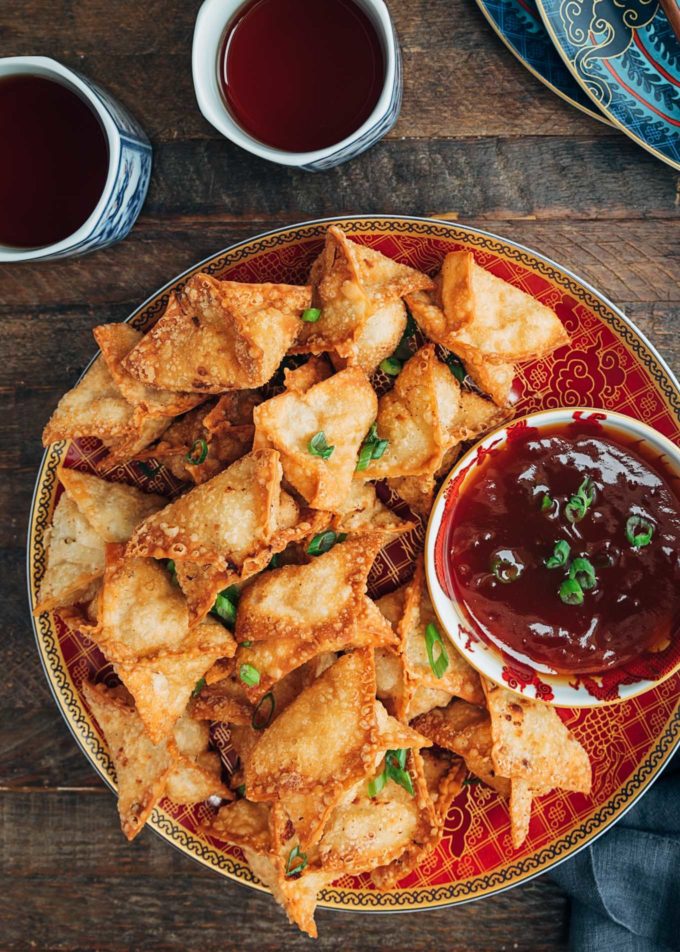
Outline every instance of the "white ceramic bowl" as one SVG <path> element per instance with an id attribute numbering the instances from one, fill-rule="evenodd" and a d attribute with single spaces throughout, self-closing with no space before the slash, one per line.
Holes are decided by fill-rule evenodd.
<path id="1" fill-rule="evenodd" d="M 101 197 L 89 217 L 73 234 L 54 244 L 33 248 L 22 248 L 0 245 L 0 262 L 14 262 L 36 259 L 51 259 L 83 254 L 112 244 L 125 237 L 138 217 L 145 199 L 151 174 L 152 150 L 146 135 L 135 119 L 104 90 L 91 80 L 48 57 L 23 56 L 0 59 L 0 79 L 17 75 L 32 75 L 46 78 L 67 87 L 87 103 L 99 120 L 107 141 L 109 160 L 107 177 Z"/>
<path id="2" fill-rule="evenodd" d="M 572 422 L 594 414 L 607 428 L 642 440 L 656 452 L 668 470 L 680 480 L 680 449 L 664 436 L 646 424 L 619 413 L 591 408 L 563 408 L 537 412 L 510 423 L 490 433 L 462 457 L 444 481 L 431 513 L 425 542 L 425 562 L 427 581 L 434 608 L 443 630 L 457 649 L 480 674 L 499 685 L 528 697 L 540 699 L 561 707 L 594 707 L 627 699 L 648 690 L 680 669 L 680 633 L 676 633 L 671 645 L 664 651 L 655 654 L 648 651 L 638 659 L 600 674 L 576 675 L 555 674 L 543 665 L 522 663 L 502 654 L 498 648 L 477 636 L 462 609 L 440 585 L 435 565 L 435 552 L 447 505 L 465 492 L 466 485 L 484 451 L 505 442 L 509 429 L 526 424 L 539 429 Z"/>
<path id="3" fill-rule="evenodd" d="M 293 166 L 309 171 L 320 171 L 340 164 L 368 149 L 386 134 L 396 121 L 401 107 L 402 91 L 401 57 L 398 42 L 387 7 L 384 0 L 354 0 L 370 19 L 376 30 L 382 46 L 385 59 L 385 75 L 381 94 L 371 115 L 354 133 L 337 143 L 322 149 L 306 152 L 289 152 L 268 146 L 250 135 L 234 119 L 225 104 L 219 86 L 220 56 L 225 29 L 235 14 L 244 4 L 244 0 L 205 0 L 198 13 L 193 39 L 192 60 L 193 81 L 199 109 L 207 120 L 221 133 L 237 145 L 260 157 L 282 165 Z"/>

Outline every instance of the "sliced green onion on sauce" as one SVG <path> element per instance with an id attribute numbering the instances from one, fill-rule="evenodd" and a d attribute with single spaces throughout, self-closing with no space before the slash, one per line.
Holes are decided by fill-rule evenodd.
<path id="1" fill-rule="evenodd" d="M 580 584 L 574 579 L 567 579 L 560 584 L 559 593 L 559 597 L 565 604 L 572 605 L 581 605 L 584 600 L 584 594 Z"/>
<path id="2" fill-rule="evenodd" d="M 569 522 L 573 524 L 582 520 L 595 499 L 596 489 L 594 482 L 590 477 L 586 477 L 579 486 L 577 493 L 570 498 L 564 510 L 565 516 Z"/>
<path id="3" fill-rule="evenodd" d="M 345 541 L 347 537 L 347 533 L 336 533 L 332 530 L 328 530 L 314 536 L 309 544 L 307 548 L 307 554 L 317 556 L 328 552 L 336 543 Z"/>
<path id="4" fill-rule="evenodd" d="M 651 542 L 654 532 L 655 526 L 647 519 L 638 515 L 632 515 L 627 519 L 625 530 L 627 541 L 635 548 L 640 548 L 646 546 Z"/>
<path id="5" fill-rule="evenodd" d="M 206 681 L 205 677 L 201 677 L 197 682 L 192 692 L 192 697 L 197 697 L 205 686 L 206 685 Z"/>
<path id="6" fill-rule="evenodd" d="M 302 321 L 309 323 L 314 323 L 318 321 L 321 316 L 322 312 L 320 308 L 308 308 L 302 311 L 301 317 Z"/>
<path id="7" fill-rule="evenodd" d="M 554 544 L 553 554 L 547 557 L 544 561 L 545 566 L 550 569 L 561 567 L 566 564 L 570 553 L 570 545 L 564 540 L 559 540 Z"/>
<path id="8" fill-rule="evenodd" d="M 208 445 L 205 439 L 197 439 L 194 442 L 190 450 L 185 457 L 186 461 L 192 465 L 199 465 L 203 463 L 207 457 L 208 453 Z"/>
<path id="9" fill-rule="evenodd" d="M 574 580 L 578 583 L 583 591 L 591 590 L 597 583 L 597 579 L 594 566 L 590 560 L 584 557 L 577 557 L 572 562 L 569 569 L 569 579 Z"/>
<path id="10" fill-rule="evenodd" d="M 426 627 L 425 633 L 426 649 L 430 666 L 436 678 L 440 679 L 449 667 L 449 661 L 442 637 L 436 626 L 430 622 Z M 437 647 L 437 658 L 434 657 L 435 651 L 435 647 Z"/>
<path id="11" fill-rule="evenodd" d="M 251 726 L 258 731 L 264 730 L 270 723 L 273 717 L 276 706 L 275 697 L 271 691 L 263 696 L 255 708 L 251 722 Z"/>
<path id="12" fill-rule="evenodd" d="M 542 512 L 546 512 L 551 510 L 554 505 L 554 501 L 548 493 L 544 493 L 542 497 L 541 502 L 540 508 Z"/>
<path id="13" fill-rule="evenodd" d="M 308 863 L 307 855 L 301 851 L 298 844 L 291 851 L 288 857 L 285 872 L 286 877 L 291 877 L 299 874 L 307 867 Z"/>
<path id="14" fill-rule="evenodd" d="M 493 555 L 490 562 L 490 570 L 497 580 L 504 584 L 508 584 L 518 580 L 524 570 L 524 565 L 516 560 L 513 553 L 509 550 L 503 550 Z"/>
<path id="15" fill-rule="evenodd" d="M 319 431 L 311 438 L 308 444 L 309 453 L 314 456 L 327 460 L 332 454 L 335 448 L 334 445 L 328 445 L 324 431 Z"/>
<path id="16" fill-rule="evenodd" d="M 240 680 L 249 687 L 256 687 L 260 682 L 260 673 L 255 667 L 247 663 L 244 663 L 240 665 L 239 674 Z"/>
<path id="17" fill-rule="evenodd" d="M 381 361 L 379 365 L 380 369 L 388 376 L 396 376 L 401 372 L 403 364 L 398 358 L 392 356 Z"/>

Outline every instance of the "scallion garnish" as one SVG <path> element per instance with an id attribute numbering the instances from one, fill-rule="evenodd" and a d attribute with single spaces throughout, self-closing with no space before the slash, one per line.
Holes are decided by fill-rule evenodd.
<path id="1" fill-rule="evenodd" d="M 267 567 L 270 570 L 272 570 L 279 567 L 280 559 L 278 554 L 274 554 L 271 558 L 269 563 Z"/>
<path id="2" fill-rule="evenodd" d="M 185 457 L 186 461 L 192 465 L 199 465 L 204 462 L 208 454 L 208 445 L 205 439 L 199 439 L 195 440 L 190 450 Z"/>
<path id="3" fill-rule="evenodd" d="M 288 857 L 285 872 L 286 877 L 290 877 L 298 875 L 307 867 L 308 861 L 307 855 L 301 851 L 298 844 L 291 851 Z"/>
<path id="4" fill-rule="evenodd" d="M 597 584 L 597 580 L 594 566 L 588 558 L 582 557 L 577 557 L 572 562 L 569 569 L 569 579 L 574 580 L 578 583 L 583 591 L 591 590 Z"/>
<path id="5" fill-rule="evenodd" d="M 235 586 L 230 586 L 217 595 L 211 613 L 217 616 L 229 626 L 232 628 L 236 621 L 236 615 L 239 591 Z"/>
<path id="6" fill-rule="evenodd" d="M 571 496 L 564 510 L 565 516 L 569 522 L 573 524 L 582 520 L 586 514 L 588 509 L 595 499 L 596 488 L 594 482 L 590 477 L 586 477 L 582 482 L 575 495 Z"/>
<path id="7" fill-rule="evenodd" d="M 541 501 L 540 508 L 542 512 L 548 512 L 553 508 L 554 502 L 550 495 L 547 492 L 542 495 Z"/>
<path id="8" fill-rule="evenodd" d="M 461 360 L 454 354 L 451 353 L 446 357 L 445 361 L 451 372 L 457 380 L 461 383 L 466 379 L 467 372 Z"/>
<path id="9" fill-rule="evenodd" d="M 524 570 L 524 565 L 515 558 L 514 553 L 510 550 L 501 550 L 492 556 L 490 564 L 490 570 L 497 580 L 504 584 L 512 583 L 518 580 Z"/>
<path id="10" fill-rule="evenodd" d="M 401 360 L 393 356 L 383 359 L 379 365 L 380 369 L 388 376 L 396 376 L 400 373 L 403 366 Z"/>
<path id="11" fill-rule="evenodd" d="M 545 566 L 550 569 L 561 567 L 566 564 L 570 553 L 570 545 L 564 540 L 559 540 L 554 544 L 553 554 L 547 557 L 544 561 Z"/>
<path id="12" fill-rule="evenodd" d="M 324 431 L 319 431 L 311 438 L 308 444 L 308 450 L 311 455 L 327 460 L 332 454 L 335 448 L 335 445 L 328 445 Z"/>
<path id="13" fill-rule="evenodd" d="M 366 469 L 372 460 L 377 460 L 381 458 L 389 445 L 389 441 L 385 439 L 380 439 L 377 430 L 377 422 L 374 422 L 369 429 L 360 449 L 358 460 L 356 467 L 356 471 L 362 471 Z"/>
<path id="14" fill-rule="evenodd" d="M 560 584 L 559 593 L 559 597 L 565 604 L 572 605 L 581 605 L 584 600 L 584 595 L 580 583 L 574 579 L 567 579 Z"/>
<path id="15" fill-rule="evenodd" d="M 255 667 L 247 663 L 243 663 L 240 667 L 239 672 L 239 677 L 243 683 L 250 687 L 256 687 L 260 682 L 260 673 Z"/>
<path id="16" fill-rule="evenodd" d="M 197 697 L 205 686 L 206 684 L 206 680 L 204 676 L 198 680 L 192 692 L 192 697 Z"/>
<path id="17" fill-rule="evenodd" d="M 169 571 L 173 579 L 176 580 L 176 571 L 175 562 L 172 560 L 167 560 L 166 565 L 167 570 Z"/>
<path id="18" fill-rule="evenodd" d="M 237 796 L 241 798 L 245 797 L 246 793 L 246 787 L 245 783 L 239 785 L 235 788 L 235 792 Z"/>
<path id="19" fill-rule="evenodd" d="M 314 556 L 320 555 L 329 551 L 336 543 L 345 541 L 347 537 L 347 533 L 336 533 L 332 530 L 328 530 L 314 536 L 307 547 L 307 554 Z"/>
<path id="20" fill-rule="evenodd" d="M 318 321 L 322 313 L 321 309 L 317 308 L 308 308 L 302 311 L 301 317 L 302 321 L 310 323 L 314 323 Z"/>
<path id="21" fill-rule="evenodd" d="M 632 515 L 627 519 L 625 530 L 627 541 L 635 548 L 640 548 L 646 546 L 651 542 L 654 532 L 654 525 L 647 519 L 638 515 Z"/>
<path id="22" fill-rule="evenodd" d="M 382 772 L 371 780 L 368 785 L 368 794 L 371 798 L 376 796 L 383 788 L 389 779 L 402 786 L 413 797 L 414 791 L 410 775 L 406 769 L 407 749 L 387 750 L 385 757 L 385 766 Z"/>
<path id="23" fill-rule="evenodd" d="M 253 729 L 260 731 L 265 729 L 272 720 L 275 710 L 276 705 L 275 698 L 271 690 L 261 698 L 254 711 L 251 722 Z"/>
<path id="24" fill-rule="evenodd" d="M 253 643 L 252 641 L 247 640 L 240 643 L 241 647 L 251 647 Z"/>
<path id="25" fill-rule="evenodd" d="M 403 363 L 411 357 L 413 352 L 411 347 L 410 342 L 417 332 L 417 325 L 412 315 L 408 312 L 406 326 L 401 339 L 393 355 L 395 357 Z"/>
<path id="26" fill-rule="evenodd" d="M 428 658 L 430 666 L 436 678 L 440 679 L 449 667 L 449 661 L 442 637 L 436 626 L 432 622 L 426 625 L 425 634 L 425 639 Z M 434 657 L 435 649 L 435 645 L 438 648 L 437 657 Z"/>

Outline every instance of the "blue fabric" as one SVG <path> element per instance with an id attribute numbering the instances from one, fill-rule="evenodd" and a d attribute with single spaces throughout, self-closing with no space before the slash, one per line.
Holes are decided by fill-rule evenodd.
<path id="1" fill-rule="evenodd" d="M 678 752 L 649 791 L 613 828 L 590 846 L 552 871 L 551 876 L 571 897 L 570 947 L 573 952 L 667 952 L 680 949 L 680 752 Z"/>

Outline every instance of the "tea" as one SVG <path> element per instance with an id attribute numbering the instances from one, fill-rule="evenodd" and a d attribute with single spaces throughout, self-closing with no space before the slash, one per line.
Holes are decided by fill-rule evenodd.
<path id="1" fill-rule="evenodd" d="M 59 83 L 37 76 L 21 74 L 0 79 L 0 240 L 0 244 L 24 248 L 36 247 L 53 244 L 73 234 L 89 217 L 102 194 L 108 173 L 108 147 L 104 132 L 96 115 L 77 94 Z"/>
<path id="2" fill-rule="evenodd" d="M 372 113 L 383 87 L 385 66 L 383 51 L 376 30 L 368 17 L 353 0 L 255 0 L 243 7 L 227 27 L 220 59 L 220 79 L 223 97 L 234 118 L 244 130 L 264 144 L 292 152 L 303 152 L 322 149 L 339 142 L 357 130 Z"/>

